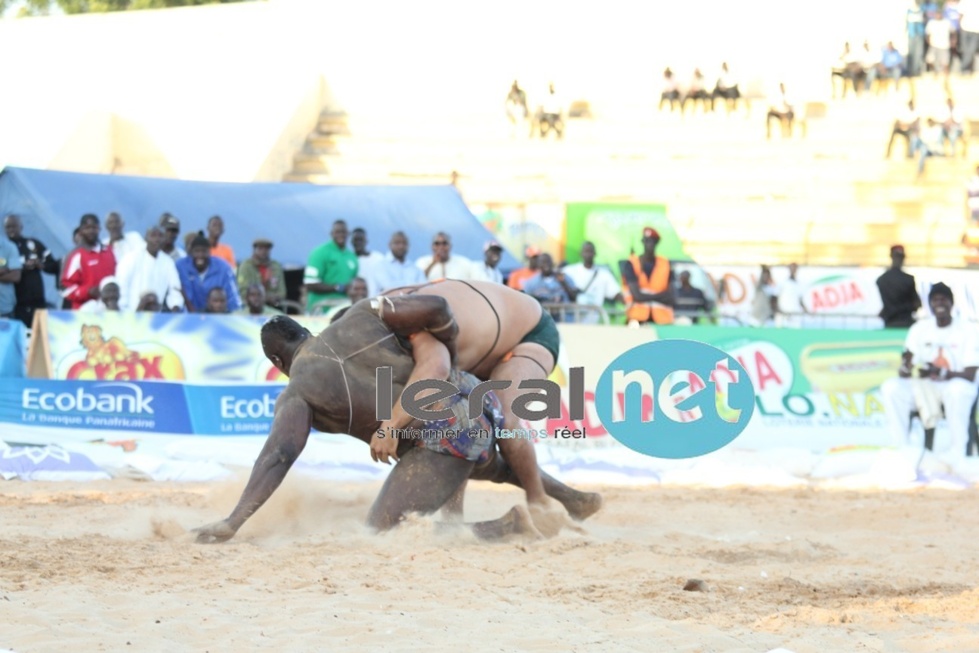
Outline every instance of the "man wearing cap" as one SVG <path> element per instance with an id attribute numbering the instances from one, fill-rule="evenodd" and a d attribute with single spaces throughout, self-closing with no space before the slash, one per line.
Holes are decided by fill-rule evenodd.
<path id="1" fill-rule="evenodd" d="M 914 314 L 922 305 L 916 287 L 915 278 L 902 269 L 905 258 L 905 248 L 901 245 L 895 245 L 890 248 L 891 267 L 876 280 L 883 306 L 879 314 L 887 328 L 908 328 L 914 323 Z"/>
<path id="2" fill-rule="evenodd" d="M 451 250 L 452 245 L 450 236 L 444 232 L 438 232 L 432 239 L 432 254 L 418 258 L 416 264 L 424 273 L 429 282 L 444 279 L 468 280 L 472 278 L 473 262 L 467 258 L 459 255 L 452 255 Z"/>
<path id="3" fill-rule="evenodd" d="M 271 259 L 270 254 L 274 244 L 269 238 L 260 237 L 253 240 L 253 252 L 251 257 L 241 262 L 237 271 L 237 284 L 240 296 L 245 297 L 248 288 L 255 284 L 261 285 L 264 289 L 264 301 L 268 306 L 277 307 L 286 297 L 286 283 L 283 269 L 280 263 Z"/>
<path id="4" fill-rule="evenodd" d="M 326 300 L 332 300 L 336 303 L 342 302 L 346 296 L 347 286 L 358 273 L 358 260 L 356 254 L 347 247 L 348 230 L 345 220 L 336 220 L 331 227 L 331 240 L 313 250 L 308 257 L 303 280 L 307 291 L 307 310 L 311 311 L 315 305 Z"/>
<path id="5" fill-rule="evenodd" d="M 177 242 L 180 231 L 180 222 L 178 218 L 169 213 L 163 213 L 160 218 L 159 225 L 164 229 L 164 239 L 161 247 L 161 251 L 169 256 L 175 262 L 187 256 L 186 251 L 177 245 Z"/>
<path id="6" fill-rule="evenodd" d="M 176 265 L 188 311 L 201 313 L 206 312 L 210 290 L 217 287 L 224 289 L 228 310 L 233 311 L 242 307 L 235 280 L 235 275 L 229 264 L 222 259 L 210 256 L 211 244 L 202 232 L 192 240 L 190 255 L 178 261 Z"/>
<path id="7" fill-rule="evenodd" d="M 672 324 L 674 320 L 674 313 L 673 309 L 675 302 L 673 291 L 674 279 L 669 260 L 656 254 L 656 248 L 660 239 L 659 233 L 653 227 L 645 227 L 642 232 L 644 252 L 640 257 L 632 253 L 628 259 L 619 261 L 620 274 L 622 278 L 623 297 L 627 307 L 626 317 L 629 324 L 640 324 L 650 322 L 657 324 Z"/>
<path id="8" fill-rule="evenodd" d="M 492 282 L 502 284 L 504 279 L 498 268 L 503 249 L 501 245 L 495 240 L 491 240 L 484 245 L 484 260 L 482 264 L 473 264 L 472 279 Z"/>
<path id="9" fill-rule="evenodd" d="M 525 257 L 528 263 L 526 267 L 515 270 L 510 275 L 507 281 L 507 285 L 511 288 L 522 291 L 527 280 L 537 274 L 539 270 L 539 259 L 541 252 L 540 248 L 533 245 L 528 245 L 525 250 Z"/>
<path id="10" fill-rule="evenodd" d="M 912 325 L 908 331 L 898 377 L 889 379 L 881 385 L 881 396 L 886 412 L 889 428 L 895 445 L 910 445 L 910 413 L 917 408 L 924 428 L 933 428 L 942 413 L 946 416 L 951 444 L 950 454 L 954 457 L 965 456 L 968 439 L 968 424 L 971 417 L 972 407 L 977 395 L 976 372 L 979 367 L 979 344 L 974 329 L 965 320 L 952 318 L 954 299 L 951 289 L 941 281 L 931 288 L 928 299 L 933 316 L 920 320 Z"/>
<path id="11" fill-rule="evenodd" d="M 374 281 L 379 293 L 396 288 L 421 284 L 426 281 L 424 272 L 406 258 L 409 248 L 409 240 L 402 230 L 392 233 L 389 243 L 389 252 L 373 271 Z"/>
<path id="12" fill-rule="evenodd" d="M 23 224 L 21 218 L 13 213 L 5 217 L 3 225 L 7 237 L 15 246 L 19 253 L 19 260 L 22 267 L 20 281 L 14 284 L 16 303 L 13 316 L 22 321 L 28 328 L 32 327 L 34 311 L 47 306 L 42 272 L 58 276 L 60 264 L 42 242 L 34 238 L 23 236 Z"/>
<path id="13" fill-rule="evenodd" d="M 118 263 L 116 276 L 121 293 L 119 302 L 121 311 L 136 311 L 144 294 L 150 290 L 155 294 L 159 302 L 169 310 L 183 310 L 184 306 L 180 277 L 173 259 L 161 252 L 164 239 L 163 229 L 154 225 L 147 229 L 145 238 L 146 244 L 144 248 L 129 254 Z"/>
<path id="14" fill-rule="evenodd" d="M 95 214 L 84 214 L 80 220 L 79 231 L 80 245 L 65 258 L 62 276 L 63 295 L 69 301 L 71 310 L 76 310 L 89 300 L 99 298 L 99 283 L 103 278 L 114 275 L 116 268 L 116 261 L 111 250 L 99 243 L 100 221 Z"/>

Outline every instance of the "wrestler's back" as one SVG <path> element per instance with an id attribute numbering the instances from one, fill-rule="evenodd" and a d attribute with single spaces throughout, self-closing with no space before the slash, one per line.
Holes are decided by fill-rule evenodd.
<path id="1" fill-rule="evenodd" d="M 490 282 L 476 281 L 463 282 L 450 280 L 396 291 L 390 294 L 401 294 L 406 290 L 417 295 L 435 295 L 443 297 L 447 300 L 459 326 L 459 337 L 457 341 L 457 359 L 459 367 L 485 379 L 502 356 L 509 352 L 537 325 L 543 311 L 538 301 L 532 297 L 503 285 Z"/>
<path id="2" fill-rule="evenodd" d="M 352 308 L 341 318 L 309 341 L 294 363 L 290 386 L 296 384 L 297 390 L 313 411 L 313 424 L 316 429 L 324 432 L 347 433 L 368 443 L 380 423 L 376 418 L 376 381 L 377 367 L 392 367 L 392 397 L 399 396 L 414 365 L 411 355 L 402 347 L 369 306 L 369 302 L 362 302 Z"/>

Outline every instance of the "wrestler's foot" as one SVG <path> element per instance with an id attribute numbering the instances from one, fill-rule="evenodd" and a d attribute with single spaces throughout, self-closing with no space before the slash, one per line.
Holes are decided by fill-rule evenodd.
<path id="1" fill-rule="evenodd" d="M 533 520 L 533 524 L 542 535 L 548 538 L 556 536 L 565 527 L 580 533 L 585 532 L 582 528 L 574 524 L 563 507 L 552 501 L 528 504 L 529 514 Z"/>
<path id="2" fill-rule="evenodd" d="M 514 505 L 502 519 L 507 522 L 512 526 L 512 533 L 524 535 L 533 539 L 542 539 L 545 537 L 536 526 L 528 509 L 520 505 Z"/>
<path id="3" fill-rule="evenodd" d="M 601 495 L 597 493 L 593 493 L 579 492 L 575 491 L 571 496 L 565 497 L 560 501 L 570 516 L 576 521 L 583 521 L 600 510 L 603 504 L 603 500 Z"/>

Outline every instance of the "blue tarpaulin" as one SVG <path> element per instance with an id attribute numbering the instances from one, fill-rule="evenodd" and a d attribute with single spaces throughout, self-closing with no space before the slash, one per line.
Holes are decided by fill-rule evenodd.
<path id="1" fill-rule="evenodd" d="M 24 219 L 24 235 L 41 239 L 59 259 L 72 249 L 72 233 L 84 213 L 96 213 L 103 222 L 107 213 L 114 211 L 122 215 L 127 231 L 134 230 L 142 234 L 166 211 L 181 219 L 181 239 L 187 231 L 204 229 L 210 216 L 221 215 L 226 227 L 222 241 L 230 245 L 239 261 L 251 256 L 253 239 L 262 236 L 274 240 L 273 257 L 287 267 L 304 267 L 308 252 L 328 239 L 333 220 L 344 219 L 350 229 L 361 226 L 368 231 L 369 248 L 386 254 L 390 233 L 401 229 L 410 239 L 410 260 L 431 253 L 431 237 L 440 230 L 451 234 L 454 253 L 482 261 L 484 244 L 494 236 L 472 215 L 454 186 L 327 186 L 291 183 L 223 183 L 126 176 L 90 174 L 8 167 L 0 173 L 0 216 L 15 212 Z M 505 251 L 499 268 L 508 271 L 520 266 L 518 261 Z"/>

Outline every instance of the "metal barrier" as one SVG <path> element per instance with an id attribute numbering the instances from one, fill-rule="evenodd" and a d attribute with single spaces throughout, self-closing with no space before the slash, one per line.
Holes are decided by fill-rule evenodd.
<path id="1" fill-rule="evenodd" d="M 278 308 L 288 315 L 303 315 L 306 313 L 304 305 L 297 301 L 286 299 L 284 299 L 279 302 Z"/>
<path id="2" fill-rule="evenodd" d="M 610 324 L 609 317 L 604 308 L 596 305 L 590 305 L 570 303 L 542 303 L 543 307 L 549 312 L 556 322 L 584 324 L 599 324 L 606 325 Z"/>

